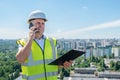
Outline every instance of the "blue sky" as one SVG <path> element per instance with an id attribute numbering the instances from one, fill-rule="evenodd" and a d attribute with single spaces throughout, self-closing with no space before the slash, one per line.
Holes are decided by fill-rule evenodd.
<path id="1" fill-rule="evenodd" d="M 46 24 L 46 27 L 45 34 L 51 37 L 62 38 L 76 39 L 77 38 L 81 39 L 98 38 L 120 38 L 120 4 L 119 6 L 120 0 L 18 0 L 10 1 L 12 0 L 1 0 L 0 3 L 0 27 L 0 39 L 14 39 L 23 38 L 27 35 L 29 31 L 27 21 L 28 16 L 31 11 L 34 10 L 38 9 L 46 13 L 46 14 L 48 21 Z"/>

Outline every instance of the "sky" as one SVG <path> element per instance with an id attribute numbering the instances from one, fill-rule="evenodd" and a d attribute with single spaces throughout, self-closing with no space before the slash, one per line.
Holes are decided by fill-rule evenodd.
<path id="1" fill-rule="evenodd" d="M 0 39 L 18 39 L 27 37 L 29 31 L 28 26 L 27 19 L 30 12 L 34 10 L 40 10 L 44 12 L 45 13 L 48 20 L 45 25 L 45 30 L 44 34 L 48 36 L 57 38 L 57 39 L 61 38 L 70 39 L 91 39 L 116 38 L 120 38 L 120 0 L 12 0 L 1 0 L 0 3 Z"/>

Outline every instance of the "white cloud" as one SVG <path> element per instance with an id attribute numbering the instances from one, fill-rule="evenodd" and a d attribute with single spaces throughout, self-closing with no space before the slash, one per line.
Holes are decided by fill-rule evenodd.
<path id="1" fill-rule="evenodd" d="M 100 24 L 93 26 L 89 26 L 85 28 L 82 28 L 74 30 L 63 32 L 58 33 L 50 35 L 51 36 L 55 36 L 57 38 L 64 38 L 62 37 L 66 38 L 70 38 L 74 36 L 76 37 L 80 36 L 81 33 L 84 33 L 88 31 L 93 31 L 98 29 L 111 28 L 116 27 L 120 27 L 120 20 L 115 20 L 117 21 L 108 22 Z"/>
<path id="2" fill-rule="evenodd" d="M 25 38 L 27 34 L 27 32 L 14 31 L 4 30 L 0 30 L 0 39 L 12 39 Z"/>
<path id="3" fill-rule="evenodd" d="M 120 36 L 120 33 L 117 34 L 117 35 L 114 33 L 112 33 L 110 32 L 106 34 L 104 35 L 105 34 L 100 34 L 88 33 L 89 31 L 93 31 L 101 29 L 105 29 L 117 27 L 120 27 L 120 20 L 115 20 L 117 21 L 108 22 L 100 24 L 93 26 L 89 26 L 85 28 L 81 28 L 73 30 L 67 31 L 59 30 L 61 29 L 56 30 L 56 32 L 47 34 L 49 36 L 53 36 L 57 38 L 81 38 L 81 37 L 85 38 L 89 38 L 90 37 L 94 38 L 97 37 L 95 38 L 99 37 L 97 38 L 102 37 L 107 37 L 105 36 L 109 37 L 109 34 L 110 33 L 110 34 L 112 38 L 113 36 L 120 37 L 119 34 Z M 28 33 L 28 32 L 17 31 L 13 30 L 13 31 L 6 29 L 8 30 L 4 29 L 1 29 L 0 32 L 0 40 L 1 38 L 4 39 L 14 39 L 21 38 L 25 38 Z"/>

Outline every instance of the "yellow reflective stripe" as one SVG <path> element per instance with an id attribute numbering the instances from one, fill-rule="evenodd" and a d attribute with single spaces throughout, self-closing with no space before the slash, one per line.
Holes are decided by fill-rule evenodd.
<path id="1" fill-rule="evenodd" d="M 40 60 L 36 61 L 26 62 L 21 65 L 25 66 L 33 66 L 41 64 L 43 64 L 43 60 Z M 47 64 L 53 61 L 53 59 L 49 59 L 45 60 L 45 63 Z"/>
<path id="2" fill-rule="evenodd" d="M 45 76 L 44 72 L 43 74 L 39 74 L 30 76 L 22 75 L 23 80 L 24 79 L 31 80 L 35 80 L 36 79 L 45 77 Z M 47 77 L 52 76 L 57 76 L 58 72 L 48 72 L 46 73 Z"/>

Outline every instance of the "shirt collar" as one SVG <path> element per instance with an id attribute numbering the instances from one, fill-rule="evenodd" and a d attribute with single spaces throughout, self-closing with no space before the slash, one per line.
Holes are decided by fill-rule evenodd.
<path id="1" fill-rule="evenodd" d="M 47 39 L 45 38 L 47 37 L 43 34 L 41 39 L 36 39 L 35 37 L 35 40 Z"/>

